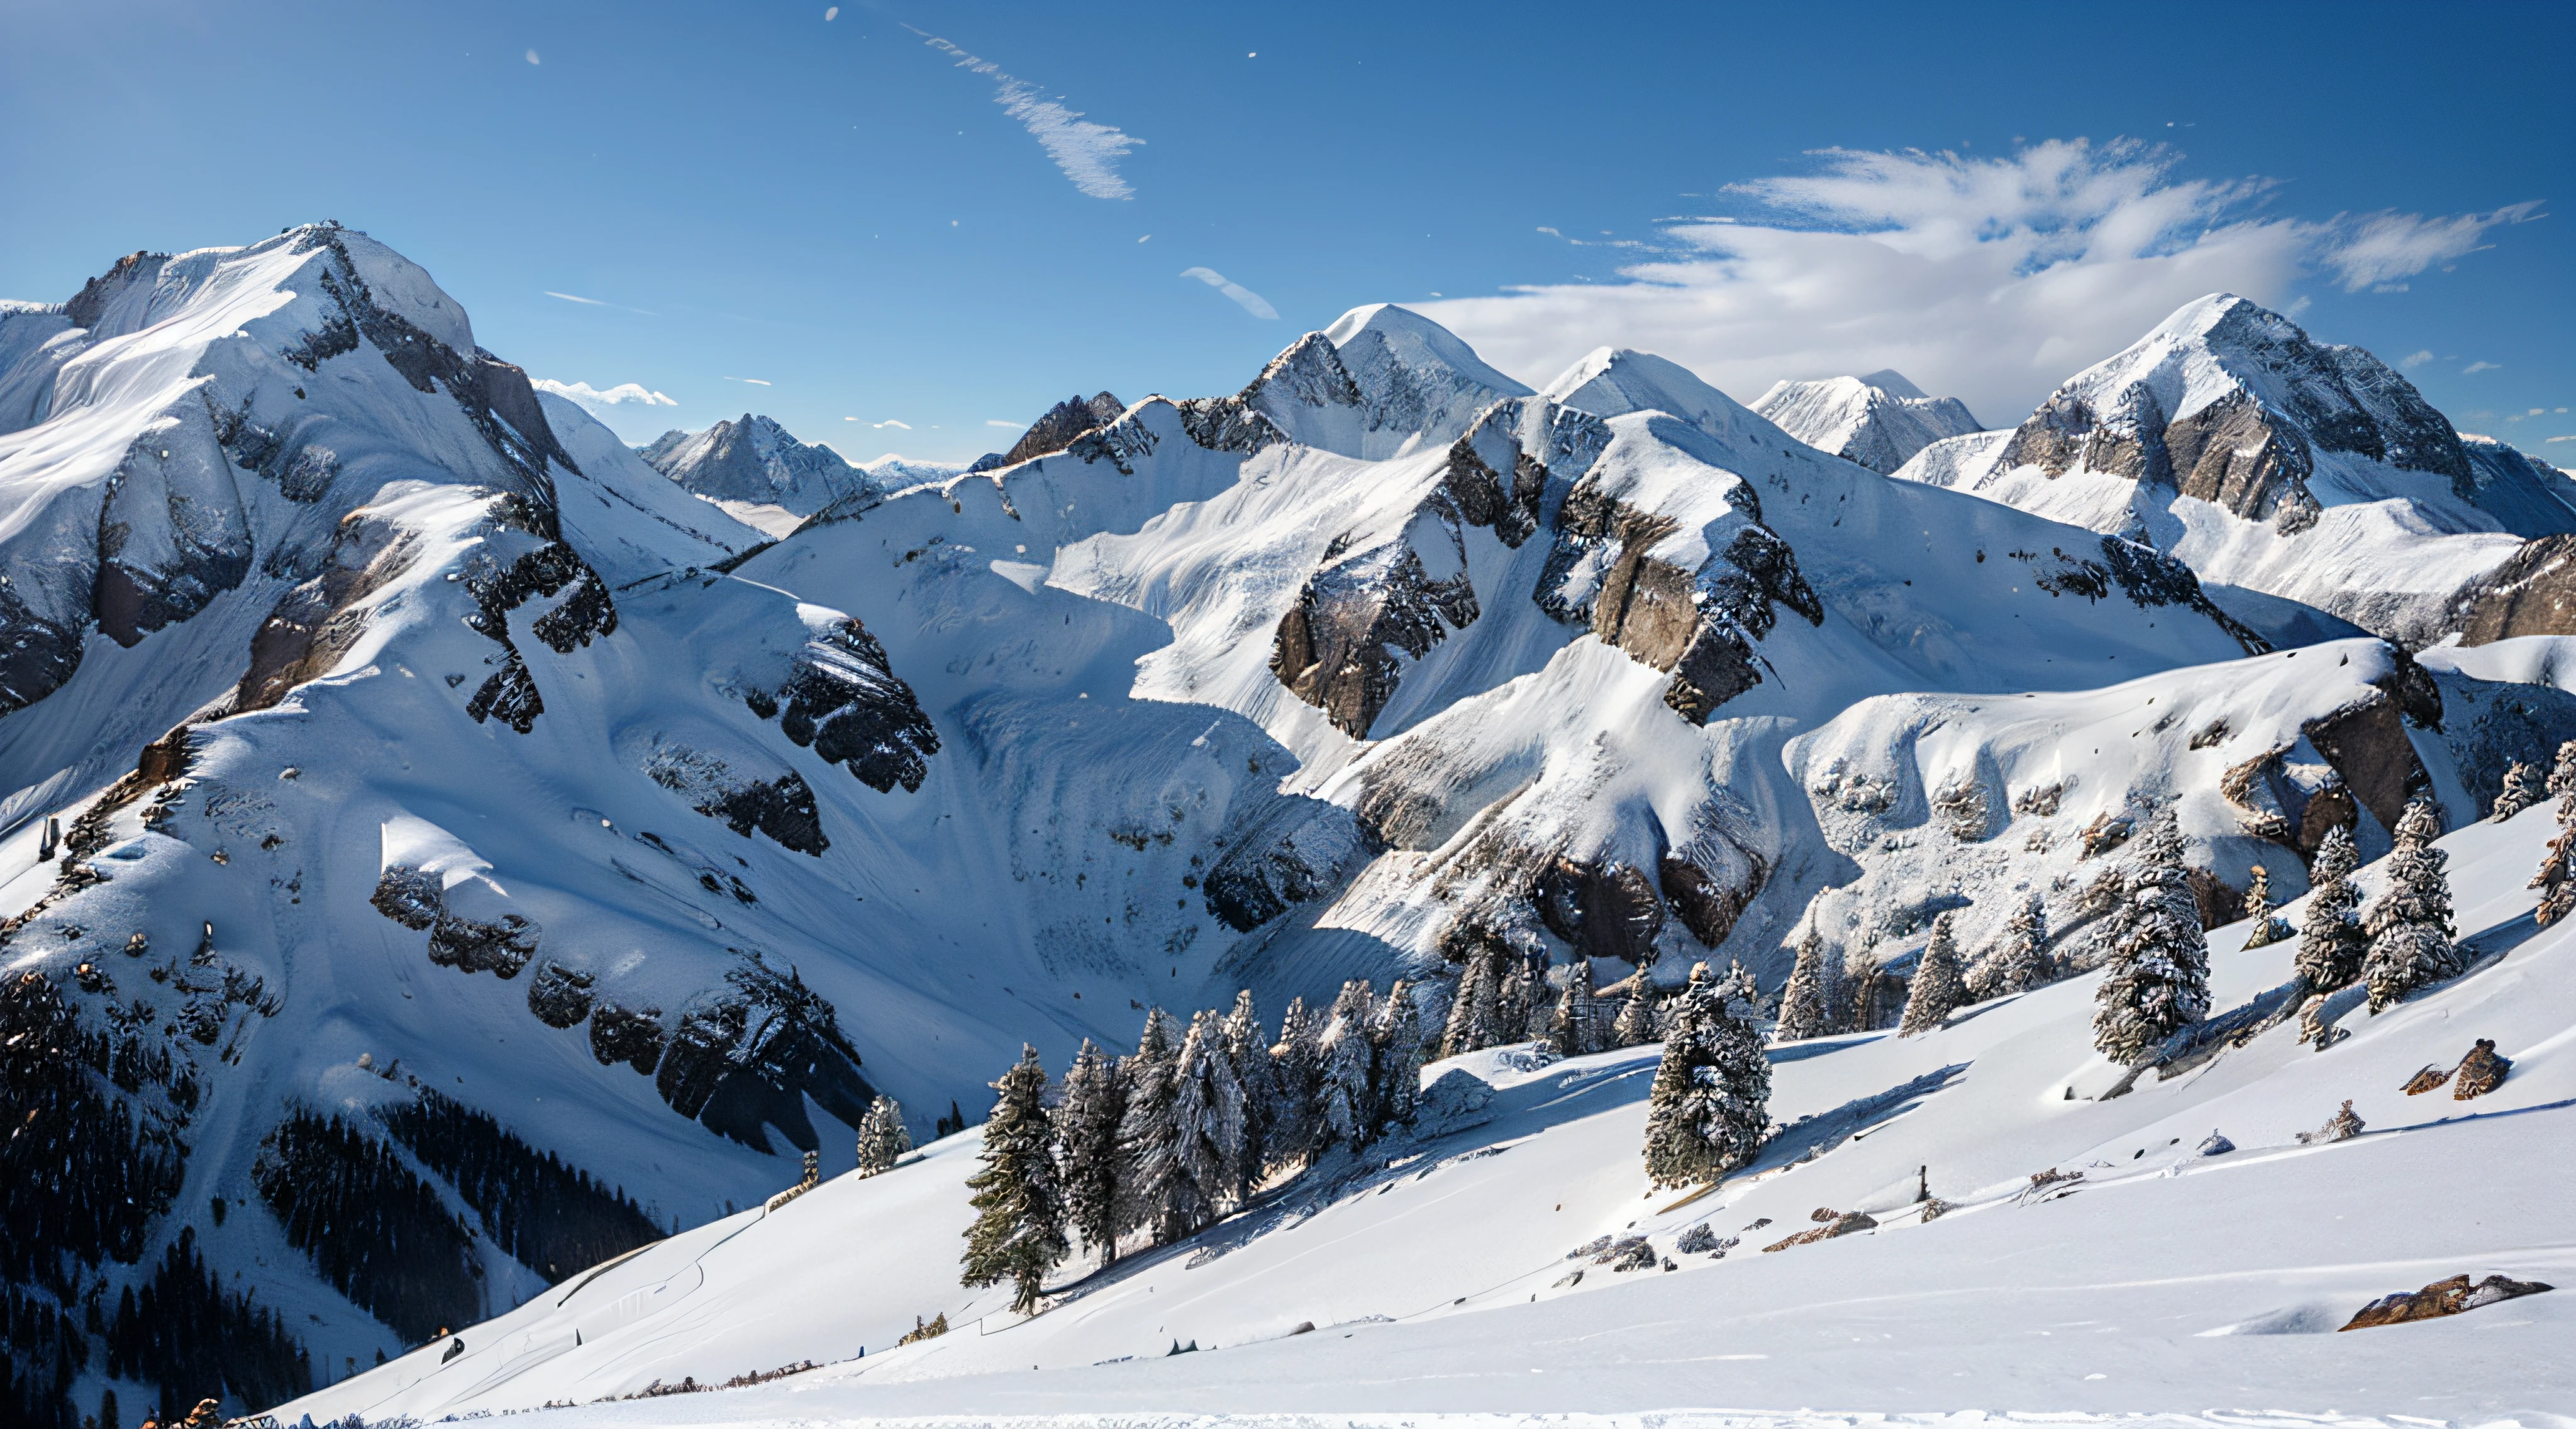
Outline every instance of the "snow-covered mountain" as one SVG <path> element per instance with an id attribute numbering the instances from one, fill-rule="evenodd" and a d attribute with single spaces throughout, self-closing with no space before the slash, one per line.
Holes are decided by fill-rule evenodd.
<path id="1" fill-rule="evenodd" d="M 1883 473 L 1894 473 L 1918 452 L 1937 441 L 1979 431 L 1982 427 L 1959 399 L 1930 397 L 1894 370 L 1882 370 L 1865 376 L 1777 382 L 1751 408 L 1800 440 Z"/>
<path id="2" fill-rule="evenodd" d="M 2228 294 L 2187 304 L 2132 347 L 2070 379 L 2016 430 L 1956 436 L 1920 451 L 1896 474 L 2155 545 L 2209 580 L 2305 602 L 2382 634 L 2421 644 L 2476 625 L 2490 637 L 2576 631 L 2545 602 L 2513 597 L 2576 529 L 2566 480 L 2492 442 L 2466 443 L 2402 376 L 2360 348 L 2317 344 L 2285 317 Z"/>
<path id="3" fill-rule="evenodd" d="M 2377 640 L 2312 643 L 2332 622 L 2288 600 L 2213 587 L 2154 549 L 1817 452 L 1651 355 L 1604 352 L 1533 394 L 1419 315 L 1381 304 L 1297 340 L 1232 396 L 1133 402 L 1056 450 L 992 469 L 852 484 L 771 542 L 663 476 L 582 411 L 475 346 L 464 312 L 426 274 L 361 233 L 321 224 L 240 249 L 129 258 L 67 305 L 0 309 L 0 677 L 0 888 L 24 1057 L 0 1116 L 26 1118 L 0 1241 L 36 1319 L 107 1346 L 83 1358 L 14 1353 L 32 1397 L 227 1382 L 236 1400 L 273 1399 L 493 1313 L 663 1230 L 701 1225 L 784 1186 L 805 1148 L 839 1171 L 868 1098 L 897 1096 L 923 1139 L 1028 1042 L 1059 1068 L 1083 1038 L 1125 1044 L 1143 1007 L 1325 999 L 1346 979 L 1412 977 L 1436 1027 L 1463 938 L 1675 981 L 1694 960 L 1737 958 L 1776 988 L 1796 930 L 1822 919 L 1854 958 L 1895 959 L 1935 899 L 1980 919 L 2073 875 L 2081 831 L 2177 799 L 2203 885 L 2238 884 L 2266 840 L 2293 864 L 2339 808 L 2384 840 L 2387 790 L 2427 788 L 2464 824 L 2504 770 L 2576 734 L 2576 700 L 2416 664 Z M 217 1330 L 155 1341 L 170 1304 Z"/>
<path id="4" fill-rule="evenodd" d="M 773 534 L 782 534 L 798 520 L 869 484 L 866 475 L 826 445 L 802 443 L 770 417 L 745 413 L 739 420 L 722 420 L 699 432 L 672 430 L 639 451 L 644 461 L 686 491 L 714 502 L 732 515 Z"/>

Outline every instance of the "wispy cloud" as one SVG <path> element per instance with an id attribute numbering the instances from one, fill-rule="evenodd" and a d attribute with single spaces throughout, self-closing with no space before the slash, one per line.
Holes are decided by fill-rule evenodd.
<path id="1" fill-rule="evenodd" d="M 1196 279 L 1218 290 L 1256 318 L 1274 321 L 1280 315 L 1272 305 L 1252 291 L 1228 280 L 1214 270 L 1201 266 L 1195 266 L 1183 271 L 1179 276 Z"/>
<path id="2" fill-rule="evenodd" d="M 2472 362 L 2468 367 L 2463 369 L 2463 375 L 2472 375 L 2480 372 L 2500 369 L 2502 365 L 2482 360 Z"/>
<path id="3" fill-rule="evenodd" d="M 1025 428 L 1028 423 L 995 419 L 988 419 L 984 422 L 987 427 L 1017 430 Z"/>
<path id="4" fill-rule="evenodd" d="M 2434 360 L 2434 354 L 2428 349 L 2423 349 L 2408 355 L 2401 360 L 2400 365 L 2406 368 L 2417 367 Z"/>
<path id="5" fill-rule="evenodd" d="M 771 386 L 774 384 L 768 380 L 731 376 L 723 376 L 722 380 L 732 381 L 750 385 Z"/>
<path id="6" fill-rule="evenodd" d="M 870 425 L 880 429 L 891 427 L 907 431 L 912 430 L 910 424 L 894 419 L 887 419 Z"/>
<path id="7" fill-rule="evenodd" d="M 554 393 L 587 406 L 593 404 L 655 406 L 678 406 L 675 400 L 660 392 L 632 382 L 617 385 L 607 389 L 595 389 L 585 382 L 563 383 L 555 379 L 533 379 L 530 385 L 538 390 Z"/>
<path id="8" fill-rule="evenodd" d="M 2490 211 L 2437 218 L 2389 212 L 2359 217 L 2340 217 L 2325 226 L 2331 235 L 2321 260 L 2340 276 L 2344 290 L 2406 291 L 2405 285 L 2394 282 L 2488 246 L 2479 241 L 2488 230 L 2499 225 L 2522 223 L 2541 216 L 2541 202 L 2531 200 Z"/>
<path id="9" fill-rule="evenodd" d="M 603 301 L 551 290 L 544 290 L 544 295 L 579 304 L 597 306 L 612 306 Z"/>
<path id="10" fill-rule="evenodd" d="M 2002 157 L 1822 150 L 1817 171 L 1730 185 L 1738 213 L 1681 217 L 1665 225 L 1655 247 L 1605 281 L 1561 282 L 1417 305 L 1507 371 L 1541 383 L 1600 343 L 1642 348 L 1683 363 L 1726 390 L 1749 399 L 1779 380 L 1898 368 L 1932 391 L 1960 396 L 1990 422 L 2023 413 L 2067 374 L 2122 348 L 2187 301 L 2228 290 L 2295 313 L 2293 286 L 2316 272 L 2345 284 L 2396 280 L 2474 245 L 2476 233 L 2526 214 L 2524 206 L 2450 220 L 2386 214 L 2317 222 L 2262 213 L 2271 181 L 2178 179 L 2174 152 L 2127 140 L 2103 144 L 2048 140 Z"/>
<path id="11" fill-rule="evenodd" d="M 956 57 L 956 66 L 991 78 L 996 85 L 995 102 L 1039 141 L 1062 172 L 1085 195 L 1103 199 L 1132 199 L 1133 189 L 1116 170 L 1130 148 L 1146 142 L 1115 127 L 1093 123 L 1056 100 L 1044 99 L 1034 86 L 944 39 L 908 25 L 904 27 L 923 37 L 927 46 Z"/>

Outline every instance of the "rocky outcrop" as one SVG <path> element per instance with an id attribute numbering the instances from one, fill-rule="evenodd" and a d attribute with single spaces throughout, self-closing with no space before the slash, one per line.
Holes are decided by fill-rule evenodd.
<path id="1" fill-rule="evenodd" d="M 777 717 L 787 738 L 831 762 L 844 764 L 858 780 L 883 793 L 900 784 L 908 793 L 917 791 L 927 774 L 927 759 L 940 749 L 939 737 L 909 686 L 893 673 L 882 645 L 854 618 L 844 617 L 814 633 L 794 658 L 788 680 L 779 691 L 749 694 L 746 701 L 764 718 Z"/>
<path id="2" fill-rule="evenodd" d="M 1070 447 L 1077 438 L 1116 421 L 1125 410 L 1125 405 L 1105 389 L 1087 399 L 1077 395 L 1055 405 L 1040 417 L 1004 455 L 1000 465 L 1013 465 Z"/>
<path id="3" fill-rule="evenodd" d="M 2576 535 L 2553 535 L 2531 540 L 2484 577 L 2463 589 L 2453 600 L 2443 624 L 2460 632 L 2463 645 L 2475 646 L 2527 635 L 2576 635 L 2576 558 Z"/>
<path id="4" fill-rule="evenodd" d="M 2428 1285 L 2416 1292 L 2396 1292 L 2369 1303 L 2340 1328 L 2347 1331 L 2450 1316 L 2504 1300 L 2551 1291 L 2556 1288 L 2546 1283 L 2521 1281 L 2493 1273 L 2472 1285 L 2469 1275 L 2461 1274 Z"/>
<path id="5" fill-rule="evenodd" d="M 1468 575 L 1455 506 L 1437 493 L 1428 504 L 1449 546 L 1434 557 L 1449 574 L 1436 578 L 1428 573 L 1422 553 L 1402 538 L 1358 553 L 1328 546 L 1325 566 L 1309 579 L 1276 630 L 1270 669 L 1292 695 L 1323 710 L 1335 726 L 1354 739 L 1363 739 L 1395 690 L 1401 668 L 1398 653 L 1418 661 L 1452 629 L 1464 629 L 1480 612 Z"/>

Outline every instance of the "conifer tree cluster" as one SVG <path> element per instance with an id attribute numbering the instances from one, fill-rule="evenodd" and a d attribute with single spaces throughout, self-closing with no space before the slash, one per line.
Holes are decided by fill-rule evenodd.
<path id="1" fill-rule="evenodd" d="M 1015 1310 L 1035 1310 L 1044 1278 L 1080 1242 L 1106 1267 L 1132 1237 L 1160 1246 L 1184 1239 L 1246 1203 L 1275 1176 L 1302 1168 L 1336 1147 L 1364 1148 L 1417 1115 L 1424 1037 L 1410 984 L 1400 981 L 1381 999 L 1365 981 L 1352 981 L 1320 1018 L 1292 1000 L 1275 1041 L 1266 1041 L 1249 991 L 1230 1010 L 1197 1012 L 1185 1028 L 1161 1008 L 1150 1009 L 1134 1055 L 1115 1059 L 1086 1040 L 1048 1107 L 1048 1078 L 1033 1049 L 994 1085 L 999 1097 L 985 1127 L 984 1169 L 971 1180 L 978 1216 L 968 1232 L 964 1284 L 1013 1283 Z"/>
<path id="2" fill-rule="evenodd" d="M 1799 943 L 1793 970 L 1783 990 L 1775 1038 L 1781 1042 L 1799 1041 L 1826 1035 L 1830 1029 L 1825 995 L 1827 982 L 1826 957 L 1821 936 L 1811 928 Z"/>
<path id="3" fill-rule="evenodd" d="M 2454 944 L 2446 852 L 2431 845 L 2441 832 L 2440 812 L 2428 795 L 2411 800 L 2394 831 L 2395 846 L 2384 864 L 2387 889 L 2371 907 L 2362 926 L 2371 939 L 2361 972 L 2368 985 L 2370 1011 L 2375 1015 L 2416 988 L 2456 975 L 2461 968 Z"/>
<path id="4" fill-rule="evenodd" d="M 2183 840 L 2172 809 L 2158 813 L 2134 843 L 2135 852 L 2104 937 L 2109 951 L 2108 972 L 2096 992 L 2095 1045 L 2115 1062 L 2130 1063 L 2183 1026 L 2205 1017 L 2209 1005 L 2207 951 L 2194 896 L 2186 880 Z"/>
<path id="5" fill-rule="evenodd" d="M 1645 968 L 1628 980 L 1629 994 L 1613 1011 L 1597 996 L 1590 959 L 1579 956 L 1566 966 L 1564 987 L 1551 995 L 1546 969 L 1490 931 L 1471 925 L 1461 930 L 1461 966 L 1436 1054 L 1443 1058 L 1530 1040 L 1544 1040 L 1561 1055 L 1574 1056 L 1653 1041 L 1659 1035 L 1658 992 Z"/>
<path id="6" fill-rule="evenodd" d="M 2513 761 L 2504 776 L 2501 788 L 2491 808 L 2491 818 L 2497 822 L 2504 822 L 2542 801 L 2548 794 L 2546 782 L 2537 767 L 2523 761 Z"/>
<path id="7" fill-rule="evenodd" d="M 1770 1076 L 1749 975 L 1738 965 L 1724 978 L 1713 978 L 1706 963 L 1695 965 L 1688 986 L 1675 1000 L 1661 1059 L 1651 1088 L 1643 1154 L 1652 1183 L 1660 1189 L 1710 1181 L 1753 1160 L 1768 1133 Z"/>
<path id="8" fill-rule="evenodd" d="M 2001 995 L 2027 991 L 2050 980 L 2046 911 L 2042 897 L 2034 891 L 2013 913 L 2002 944 L 1993 957 L 1988 995 Z"/>

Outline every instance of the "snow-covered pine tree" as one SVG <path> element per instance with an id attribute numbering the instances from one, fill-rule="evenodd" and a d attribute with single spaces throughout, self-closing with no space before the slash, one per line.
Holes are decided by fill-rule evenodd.
<path id="1" fill-rule="evenodd" d="M 1694 966 L 1689 985 L 1678 998 L 1650 1095 L 1644 1154 L 1648 1175 L 1658 1189 L 1709 1181 L 1754 1158 L 1768 1129 L 1769 1065 L 1753 1020 L 1757 1011 L 1737 996 L 1742 986 L 1733 979 L 1713 979 L 1705 962 Z"/>
<path id="2" fill-rule="evenodd" d="M 1171 1117 L 1177 1089 L 1177 1051 L 1170 1033 L 1170 1016 L 1157 1006 L 1149 1010 L 1137 1053 L 1122 1062 L 1119 1070 L 1126 1102 L 1118 1133 L 1120 1169 L 1118 1235 L 1156 1223 L 1170 1190 L 1169 1183 L 1177 1173 L 1176 1128 Z"/>
<path id="3" fill-rule="evenodd" d="M 2274 916 L 2273 910 L 2275 906 L 2269 884 L 2268 870 L 2264 865 L 2256 864 L 2251 867 L 2251 880 L 2242 901 L 2243 916 L 2255 923 L 2242 945 L 2246 948 L 2265 946 L 2293 932 L 2284 921 Z"/>
<path id="4" fill-rule="evenodd" d="M 1062 1097 L 1052 1113 L 1063 1172 L 1070 1226 L 1100 1257 L 1103 1268 L 1114 1262 L 1121 1224 L 1119 1132 L 1125 1109 L 1125 1083 L 1116 1064 L 1087 1038 L 1065 1078 Z"/>
<path id="5" fill-rule="evenodd" d="M 1550 1039 L 1558 1053 L 1568 1057 L 1583 1055 L 1596 1050 L 1593 1029 L 1593 979 L 1590 959 L 1578 953 L 1568 965 L 1565 986 L 1556 1002 L 1551 1018 Z"/>
<path id="6" fill-rule="evenodd" d="M 1368 1027 L 1372 1006 L 1370 985 L 1364 980 L 1347 981 L 1337 998 L 1319 1042 L 1321 1062 L 1317 1099 L 1318 1149 L 1335 1145 L 1361 1146 L 1369 1139 L 1371 1052 Z"/>
<path id="7" fill-rule="evenodd" d="M 880 1095 L 873 1100 L 859 1127 L 856 1148 L 858 1174 L 864 1178 L 890 1169 L 914 1147 L 899 1106 L 891 1097 Z"/>
<path id="8" fill-rule="evenodd" d="M 2491 808 L 2491 819 L 2502 823 L 2542 801 L 2547 793 L 2545 776 L 2534 765 L 2521 761 L 2513 761 L 2504 776 L 2501 788 Z"/>
<path id="9" fill-rule="evenodd" d="M 2535 921 L 2540 926 L 2550 926 L 2576 909 L 2576 822 L 2571 822 L 2562 809 L 2558 836 L 2548 845 L 2543 863 L 2528 887 L 2543 890 L 2543 896 L 2535 912 Z"/>
<path id="10" fill-rule="evenodd" d="M 1271 1135 L 1273 1166 L 1310 1163 L 1320 1150 L 1318 1111 L 1322 1065 L 1317 1024 L 1301 998 L 1293 998 L 1285 1012 L 1278 1041 L 1271 1046 L 1272 1074 L 1277 1095 L 1275 1119 Z"/>
<path id="11" fill-rule="evenodd" d="M 1239 1182 L 1242 1151 L 1242 1092 L 1225 1051 L 1222 1019 L 1215 1012 L 1196 1013 L 1176 1059 L 1171 1110 L 1173 1167 L 1152 1214 L 1155 1242 L 1168 1245 L 1214 1222 Z"/>
<path id="12" fill-rule="evenodd" d="M 2562 742 L 2554 757 L 2551 770 L 2545 784 L 2546 793 L 2559 800 L 2562 822 L 2576 815 L 2576 740 Z"/>
<path id="13" fill-rule="evenodd" d="M 2046 912 L 2042 896 L 2035 891 L 2013 912 L 2002 944 L 1995 955 L 1989 995 L 2024 992 L 2047 981 L 2047 939 Z"/>
<path id="14" fill-rule="evenodd" d="M 1821 936 L 1811 927 L 1799 943 L 1792 972 L 1782 994 L 1780 1014 L 1775 1037 L 1780 1042 L 1802 1041 L 1825 1035 L 1826 1017 L 1824 994 L 1826 954 Z"/>
<path id="15" fill-rule="evenodd" d="M 982 1170 L 967 1180 L 978 1215 L 968 1230 L 962 1283 L 969 1287 L 991 1286 L 1007 1280 L 1014 1285 L 1013 1310 L 1025 1315 L 1037 1310 L 1046 1274 L 1071 1252 L 1066 1237 L 1066 1203 L 1053 1152 L 1053 1129 L 1043 1102 L 1049 1079 L 1033 1047 L 1025 1047 L 1021 1060 L 991 1086 L 1000 1094 L 983 1129 Z"/>
<path id="16" fill-rule="evenodd" d="M 2383 866 L 2388 890 L 2371 906 L 2363 925 L 2371 941 L 2362 972 L 2369 988 L 2369 1009 L 2375 1015 L 2418 987 L 2456 975 L 2461 968 L 2452 938 L 2451 899 L 2446 870 L 2447 852 L 2432 846 L 2441 833 L 2440 811 L 2428 795 L 2411 800 L 2395 828 L 2395 846 Z"/>
<path id="17" fill-rule="evenodd" d="M 1414 1003 L 1412 982 L 1399 978 L 1372 1015 L 1371 1036 L 1373 1059 L 1371 1129 L 1372 1139 L 1383 1136 L 1393 1126 L 1411 1124 L 1415 1119 L 1420 1097 L 1423 1056 L 1420 1014 Z"/>
<path id="18" fill-rule="evenodd" d="M 1500 1026 L 1501 956 L 1482 933 L 1471 933 L 1456 985 L 1439 1055 L 1453 1057 L 1500 1044 L 1504 1040 Z"/>
<path id="19" fill-rule="evenodd" d="M 1952 930 L 1953 914 L 1946 911 L 1938 915 L 1910 985 L 1898 1035 L 1910 1036 L 1937 1029 L 1952 1012 L 1967 1001 Z"/>
<path id="20" fill-rule="evenodd" d="M 1658 1023 L 1658 990 L 1647 970 L 1642 968 L 1630 981 L 1630 994 L 1622 1004 L 1613 1026 L 1613 1045 L 1620 1048 L 1639 1046 L 1657 1040 L 1660 1035 Z"/>
<path id="21" fill-rule="evenodd" d="M 1240 1203 L 1264 1181 L 1271 1156 L 1271 1135 L 1278 1116 L 1278 1091 L 1271 1058 L 1257 1015 L 1251 991 L 1242 989 L 1224 1024 L 1224 1046 L 1243 1096 L 1243 1134 L 1237 1181 L 1230 1198 Z"/>
<path id="22" fill-rule="evenodd" d="M 2186 881 L 2183 840 L 2170 807 L 2155 816 L 2135 841 L 2126 895 L 2112 914 L 2112 926 L 2107 931 L 2108 967 L 2096 994 L 2095 1045 L 2116 1063 L 2131 1063 L 2178 1029 L 2207 1015 L 2207 951 L 2195 898 Z"/>
<path id="23" fill-rule="evenodd" d="M 2356 915 L 2360 894 L 2350 877 L 2359 862 L 2357 848 L 2348 825 L 2330 829 L 2313 858 L 2309 872 L 2310 888 L 2294 970 L 2307 979 L 2313 993 L 2331 993 L 2359 979 L 2369 942 Z"/>

